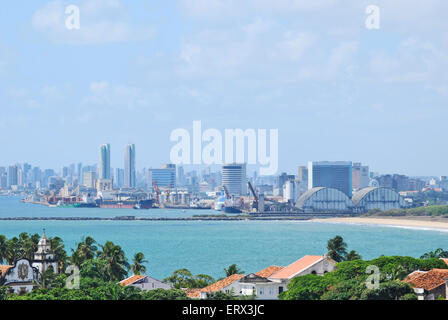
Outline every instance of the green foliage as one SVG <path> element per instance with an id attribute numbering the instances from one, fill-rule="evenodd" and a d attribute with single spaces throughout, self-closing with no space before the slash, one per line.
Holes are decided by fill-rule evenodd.
<path id="1" fill-rule="evenodd" d="M 319 300 L 324 293 L 327 289 L 329 285 L 329 283 L 326 278 L 318 275 L 309 274 L 309 275 L 300 276 L 292 279 L 288 285 L 288 290 L 283 292 L 278 297 L 283 300 Z"/>
<path id="2" fill-rule="evenodd" d="M 347 244 L 346 244 L 341 236 L 336 236 L 335 238 L 328 240 L 327 245 L 328 252 L 328 256 L 337 262 L 340 262 L 344 260 L 346 255 L 347 255 Z"/>
<path id="3" fill-rule="evenodd" d="M 238 300 L 238 297 L 231 293 L 230 294 L 219 291 L 218 292 L 212 293 L 207 293 L 206 296 L 206 300 Z"/>
<path id="4" fill-rule="evenodd" d="M 132 268 L 133 272 L 135 275 L 139 275 L 146 272 L 146 268 L 144 264 L 144 263 L 148 263 L 148 262 L 145 258 L 144 254 L 141 252 L 139 252 L 134 255 Z"/>
<path id="5" fill-rule="evenodd" d="M 404 295 L 408 301 L 412 294 L 414 294 L 412 289 L 409 284 L 396 280 L 392 280 L 394 281 L 389 281 L 380 283 L 380 288 L 376 290 L 370 290 L 368 289 L 364 290 L 361 296 L 361 300 L 400 300 Z"/>
<path id="6" fill-rule="evenodd" d="M 203 288 L 216 281 L 212 277 L 207 275 L 201 274 L 194 276 L 189 270 L 184 268 L 185 269 L 181 269 L 174 271 L 173 275 L 163 280 L 166 282 L 172 284 L 173 287 L 177 289 L 186 288 Z"/>
<path id="7" fill-rule="evenodd" d="M 107 241 L 104 245 L 100 245 L 101 250 L 98 255 L 98 259 L 103 261 L 101 271 L 104 272 L 104 276 L 110 281 L 119 281 L 124 279 L 128 275 L 128 271 L 130 266 L 124 252 L 120 246 L 115 244 L 111 241 Z"/>
<path id="8" fill-rule="evenodd" d="M 147 291 L 142 293 L 142 300 L 189 300 L 189 299 L 184 291 L 179 289 L 173 289 L 167 290 L 161 289 L 157 289 L 155 290 Z"/>
<path id="9" fill-rule="evenodd" d="M 368 215 L 385 216 L 440 216 L 445 217 L 443 216 L 448 216 L 448 205 L 434 205 L 430 206 L 405 209 L 394 209 L 382 211 L 370 211 L 367 213 Z M 448 193 L 447 197 L 445 201 L 448 200 Z"/>
<path id="10" fill-rule="evenodd" d="M 6 287 L 1 287 L 0 285 L 0 301 L 7 300 L 7 291 Z"/>
<path id="11" fill-rule="evenodd" d="M 345 260 L 347 261 L 360 260 L 362 258 L 356 251 L 352 250 L 345 256 Z"/>
<path id="12" fill-rule="evenodd" d="M 228 267 L 229 268 L 224 268 L 224 271 L 226 275 L 226 277 L 228 277 L 234 274 L 244 274 L 244 271 L 239 268 L 236 264 L 233 264 Z"/>
<path id="13" fill-rule="evenodd" d="M 342 261 L 336 265 L 336 270 L 325 274 L 324 276 L 308 275 L 295 278 L 288 284 L 288 290 L 280 294 L 280 299 L 291 300 L 359 300 L 363 299 L 372 300 L 413 300 L 418 299 L 408 284 L 400 281 L 410 273 L 416 270 L 430 270 L 434 268 L 448 268 L 446 264 L 439 259 L 432 258 L 428 259 L 417 259 L 410 257 L 395 256 L 391 257 L 382 256 L 369 261 L 360 260 L 348 261 Z M 372 265 L 377 266 L 380 271 L 380 287 L 376 290 L 367 290 L 366 281 L 369 275 L 366 273 L 367 267 Z"/>
<path id="14" fill-rule="evenodd" d="M 428 252 L 421 256 L 421 259 L 425 259 L 436 258 L 440 259 L 441 258 L 448 258 L 448 251 L 443 250 L 442 248 L 439 248 L 434 251 Z"/>

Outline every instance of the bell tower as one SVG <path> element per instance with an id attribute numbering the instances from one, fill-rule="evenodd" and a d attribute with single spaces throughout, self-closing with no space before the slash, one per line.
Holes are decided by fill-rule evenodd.
<path id="1" fill-rule="evenodd" d="M 44 229 L 43 235 L 38 244 L 38 248 L 34 255 L 34 259 L 32 265 L 32 266 L 37 268 L 39 271 L 39 273 L 44 273 L 49 267 L 53 268 L 53 271 L 56 275 L 58 272 L 58 262 L 56 258 L 55 254 L 52 250 L 50 240 L 48 240 Z"/>

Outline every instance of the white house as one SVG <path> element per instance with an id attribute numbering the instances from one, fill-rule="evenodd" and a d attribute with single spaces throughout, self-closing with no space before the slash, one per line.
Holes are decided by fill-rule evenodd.
<path id="1" fill-rule="evenodd" d="M 158 289 L 166 289 L 164 290 L 172 289 L 172 286 L 161 281 L 153 278 L 146 275 L 134 275 L 120 282 L 120 285 L 125 286 L 132 286 L 140 289 L 143 291 L 148 291 Z"/>

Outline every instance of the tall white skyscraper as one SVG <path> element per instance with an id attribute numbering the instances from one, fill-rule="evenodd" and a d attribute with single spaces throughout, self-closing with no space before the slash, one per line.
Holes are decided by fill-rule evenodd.
<path id="1" fill-rule="evenodd" d="M 104 144 L 100 146 L 100 151 L 99 170 L 99 179 L 111 179 L 110 157 L 110 144 Z"/>
<path id="2" fill-rule="evenodd" d="M 134 144 L 130 144 L 125 147 L 125 158 L 124 179 L 124 186 L 127 187 L 131 188 L 135 188 L 136 184 L 135 158 L 135 146 Z"/>
<path id="3" fill-rule="evenodd" d="M 222 183 L 227 189 L 231 196 L 232 195 L 238 196 L 246 194 L 246 186 L 247 182 L 246 171 L 246 164 L 238 164 L 235 163 L 231 164 L 223 164 L 222 169 Z"/>

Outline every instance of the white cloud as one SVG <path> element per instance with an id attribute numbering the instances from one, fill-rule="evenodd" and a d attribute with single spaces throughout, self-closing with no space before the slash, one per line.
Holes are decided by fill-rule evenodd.
<path id="1" fill-rule="evenodd" d="M 32 18 L 32 26 L 34 30 L 42 33 L 48 36 L 54 41 L 58 43 L 76 45 L 90 45 L 116 42 L 137 41 L 150 39 L 155 32 L 152 28 L 145 26 L 134 26 L 126 20 L 123 14 L 124 9 L 119 0 L 84 0 L 80 2 L 80 30 L 70 30 L 66 28 L 65 21 L 67 17 L 65 13 L 65 4 L 60 0 L 56 0 L 46 4 L 45 6 L 35 12 Z"/>

